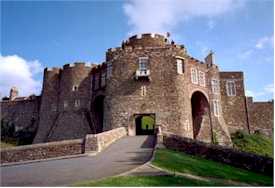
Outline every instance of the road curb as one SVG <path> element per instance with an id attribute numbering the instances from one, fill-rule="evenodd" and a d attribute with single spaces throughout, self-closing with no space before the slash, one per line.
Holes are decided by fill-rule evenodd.
<path id="1" fill-rule="evenodd" d="M 47 161 L 58 160 L 74 158 L 89 156 L 93 156 L 97 154 L 95 153 L 85 153 L 83 154 L 71 155 L 56 157 L 43 159 L 31 160 L 16 162 L 6 163 L 2 163 L 0 166 L 1 167 L 14 166 L 18 165 L 22 165 L 32 163 L 46 162 Z"/>

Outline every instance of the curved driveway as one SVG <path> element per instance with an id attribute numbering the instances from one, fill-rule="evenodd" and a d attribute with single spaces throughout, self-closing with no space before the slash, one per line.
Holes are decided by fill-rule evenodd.
<path id="1" fill-rule="evenodd" d="M 125 137 L 117 141 L 100 153 L 95 156 L 84 156 L 76 158 L 63 159 L 59 160 L 54 160 L 25 164 L 1 167 L 1 186 L 64 186 L 72 184 L 79 181 L 96 179 L 116 175 L 132 169 L 148 161 L 152 155 L 155 136 L 134 136 L 132 137 Z"/>

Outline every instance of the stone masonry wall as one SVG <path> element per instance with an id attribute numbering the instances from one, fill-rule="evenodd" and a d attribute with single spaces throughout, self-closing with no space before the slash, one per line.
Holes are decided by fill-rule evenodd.
<path id="1" fill-rule="evenodd" d="M 31 128 L 31 130 L 35 130 L 37 128 L 38 124 L 39 116 L 38 117 L 39 111 L 40 97 L 36 97 L 28 99 L 17 101 L 4 101 L 0 102 L 0 109 L 1 107 L 0 114 L 0 119 L 2 119 L 7 122 L 13 123 L 15 125 L 15 129 L 17 130 L 25 128 Z"/>
<path id="2" fill-rule="evenodd" d="M 247 97 L 247 103 L 249 122 L 249 129 L 251 133 L 255 133 L 253 132 L 258 131 L 268 136 L 273 137 L 274 121 L 273 116 L 274 118 L 274 103 L 273 101 L 267 102 L 253 102 L 253 101 L 252 97 Z"/>
<path id="3" fill-rule="evenodd" d="M 14 147 L 15 148 L 3 149 L 1 151 L 1 163 L 19 162 L 22 161 L 34 160 L 50 158 L 63 156 L 80 154 L 84 152 L 83 147 L 83 139 L 76 139 L 74 140 L 68 140 L 64 141 L 54 142 L 39 144 L 35 144 L 31 145 Z"/>
<path id="4" fill-rule="evenodd" d="M 243 130 L 247 132 L 248 132 L 248 122 L 246 108 L 246 100 L 244 90 L 243 73 L 241 72 L 220 72 L 220 84 L 222 100 L 222 108 L 223 114 L 225 114 L 224 118 L 230 132 L 234 132 L 238 130 Z M 227 81 L 234 81 L 236 88 L 236 96 L 229 96 L 227 95 L 226 86 Z"/>
<path id="5" fill-rule="evenodd" d="M 188 154 L 195 155 L 208 159 L 228 164 L 233 166 L 242 168 L 266 174 L 273 177 L 273 159 L 268 157 L 261 156 L 249 153 L 237 151 L 229 147 L 214 145 L 205 143 L 191 139 L 182 137 L 169 133 L 162 132 L 162 135 L 158 135 L 158 141 L 162 141 L 167 148 L 179 151 L 182 151 Z"/>
<path id="6" fill-rule="evenodd" d="M 97 134 L 92 134 L 86 135 L 85 144 L 85 152 L 94 151 L 95 151 L 99 152 L 103 150 L 111 144 L 121 138 L 127 135 L 127 131 L 125 127 L 122 127 L 118 128 Z"/>
<path id="7" fill-rule="evenodd" d="M 36 144 L 24 146 L 18 146 L 13 148 L 3 149 L 1 151 L 1 163 L 5 163 L 25 161 L 34 160 L 44 159 L 63 156 L 80 154 L 90 152 L 99 152 L 103 150 L 107 147 L 114 142 L 127 135 L 127 131 L 125 127 L 121 127 L 108 131 L 97 134 L 93 134 L 87 135 L 85 139 L 77 139 L 61 141 L 53 142 L 49 142 L 40 144 Z"/>

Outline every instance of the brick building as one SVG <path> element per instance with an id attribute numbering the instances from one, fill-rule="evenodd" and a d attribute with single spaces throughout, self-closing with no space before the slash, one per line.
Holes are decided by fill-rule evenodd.
<path id="1" fill-rule="evenodd" d="M 12 114 L 13 110 L 28 114 L 38 127 L 34 142 L 37 143 L 76 138 L 82 138 L 89 133 L 97 133 L 119 127 L 124 126 L 128 128 L 128 135 L 140 134 L 141 125 L 140 118 L 145 117 L 151 117 L 154 121 L 154 127 L 186 137 L 192 138 L 206 142 L 217 142 L 222 145 L 231 143 L 230 133 L 240 129 L 249 132 L 260 130 L 269 135 L 273 135 L 273 102 L 253 103 L 252 99 L 245 96 L 243 72 L 221 72 L 214 61 L 214 57 L 212 51 L 202 62 L 189 55 L 184 45 L 178 45 L 161 35 L 155 34 L 143 34 L 131 37 L 122 43 L 121 47 L 108 49 L 106 53 L 106 61 L 98 65 L 81 63 L 67 64 L 60 68 L 45 68 L 44 73 L 43 87 L 41 96 L 32 99 L 32 102 L 18 101 L 11 95 L 9 100 L 1 101 L 2 111 L 2 118 L 12 121 L 18 117 Z M 16 108 L 19 104 L 27 108 Z M 13 90 L 13 95 L 19 93 Z M 14 102 L 16 105 L 11 106 Z"/>

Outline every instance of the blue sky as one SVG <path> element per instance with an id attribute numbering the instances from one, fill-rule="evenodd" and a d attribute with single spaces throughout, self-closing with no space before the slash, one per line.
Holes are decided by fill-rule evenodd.
<path id="1" fill-rule="evenodd" d="M 274 59 L 273 4 L 273 0 L 200 0 L 196 1 L 184 0 L 162 0 L 154 1 L 132 0 L 130 1 L 11 1 L 1 1 L 1 27 L 0 88 L 1 95 L 7 95 L 10 87 L 17 84 L 21 95 L 27 95 L 31 93 L 40 93 L 42 83 L 43 67 L 60 67 L 64 64 L 76 61 L 83 61 L 99 63 L 105 61 L 105 53 L 108 48 L 120 46 L 121 42 L 132 34 L 147 32 L 171 33 L 171 38 L 178 43 L 185 45 L 190 55 L 202 60 L 210 50 L 215 51 L 216 61 L 222 71 L 244 71 L 247 95 L 253 95 L 256 100 L 268 100 L 273 98 L 273 80 L 274 70 L 273 65 Z"/>

